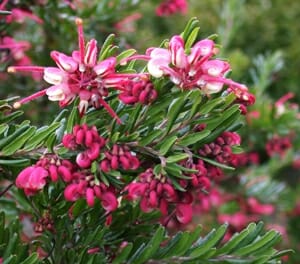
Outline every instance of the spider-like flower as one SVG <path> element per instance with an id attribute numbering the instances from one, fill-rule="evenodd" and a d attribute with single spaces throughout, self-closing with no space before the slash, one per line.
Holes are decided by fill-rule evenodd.
<path id="1" fill-rule="evenodd" d="M 223 88 L 224 85 L 247 90 L 245 86 L 225 77 L 226 73 L 230 71 L 230 66 L 228 62 L 218 59 L 214 59 L 213 56 L 217 54 L 218 50 L 215 45 L 214 41 L 209 39 L 203 39 L 194 44 L 190 49 L 186 49 L 183 37 L 176 35 L 171 38 L 167 48 L 150 48 L 146 51 L 146 55 L 135 55 L 129 58 L 124 59 L 121 63 L 125 63 L 130 60 L 139 59 L 148 60 L 147 68 L 149 72 L 153 77 L 158 78 L 166 76 L 177 86 L 183 89 L 188 89 L 199 88 L 207 95 L 220 92 Z"/>
<path id="2" fill-rule="evenodd" d="M 115 69 L 117 61 L 115 57 L 110 57 L 99 62 L 98 60 L 98 49 L 96 40 L 92 39 L 85 45 L 83 30 L 83 23 L 81 19 L 77 18 L 76 23 L 78 30 L 78 34 L 79 50 L 73 51 L 71 57 L 65 54 L 57 51 L 52 51 L 50 55 L 58 67 L 41 67 L 35 66 L 9 67 L 8 72 L 23 71 L 35 71 L 44 73 L 44 80 L 51 85 L 51 86 L 21 100 L 14 105 L 18 108 L 20 105 L 38 97 L 42 96 L 46 94 L 51 101 L 58 101 L 61 107 L 69 105 L 75 98 L 80 97 L 78 108 L 81 115 L 85 113 L 89 106 L 93 106 L 96 108 L 103 106 L 109 113 L 113 117 L 120 123 L 120 120 L 114 111 L 104 99 L 109 93 L 108 88 L 122 89 L 123 82 L 126 82 L 130 78 L 140 77 L 140 74 L 135 74 L 117 73 Z"/>

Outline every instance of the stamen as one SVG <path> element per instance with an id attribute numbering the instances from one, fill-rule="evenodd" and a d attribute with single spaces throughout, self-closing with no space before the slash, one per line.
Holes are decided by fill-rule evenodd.
<path id="1" fill-rule="evenodd" d="M 84 61 L 84 52 L 85 46 L 84 39 L 83 26 L 83 22 L 81 18 L 76 18 L 75 20 L 76 26 L 77 24 L 78 35 L 79 51 L 80 57 L 80 61 L 83 65 Z"/>
<path id="2" fill-rule="evenodd" d="M 45 67 L 35 66 L 10 66 L 9 68 L 8 66 L 7 72 L 12 73 L 19 71 L 24 72 L 44 72 Z"/>
<path id="3" fill-rule="evenodd" d="M 20 108 L 22 104 L 24 104 L 37 98 L 45 95 L 47 90 L 48 89 L 44 89 L 44 90 L 39 91 L 29 96 L 24 98 L 19 101 L 15 102 L 13 106 L 15 109 Z"/>

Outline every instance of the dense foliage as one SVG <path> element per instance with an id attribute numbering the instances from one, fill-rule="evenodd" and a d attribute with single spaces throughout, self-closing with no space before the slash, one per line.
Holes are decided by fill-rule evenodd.
<path id="1" fill-rule="evenodd" d="M 299 9 L 295 1 L 214 1 L 186 1 L 182 0 L 146 1 L 117 0 L 111 1 L 67 1 L 3 1 L 0 5 L 0 75 L 1 81 L 0 122 L 0 263 L 277 263 L 281 261 L 297 263 L 300 257 L 285 248 L 299 249 L 299 150 L 299 113 L 297 89 L 297 30 L 293 23 Z"/>

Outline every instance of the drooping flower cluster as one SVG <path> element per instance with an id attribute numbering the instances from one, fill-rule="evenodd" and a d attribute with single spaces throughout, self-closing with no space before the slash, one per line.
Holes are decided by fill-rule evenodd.
<path id="1" fill-rule="evenodd" d="M 244 228 L 252 221 L 258 221 L 262 215 L 271 215 L 275 211 L 275 207 L 271 204 L 264 204 L 258 201 L 255 197 L 251 197 L 244 199 L 241 197 L 232 197 L 230 201 L 235 201 L 239 207 L 239 210 L 233 213 L 220 213 L 218 217 L 219 224 L 220 223 L 228 222 L 229 226 L 229 231 L 226 235 L 225 240 L 228 240 L 234 233 L 239 232 Z"/>
<path id="2" fill-rule="evenodd" d="M 117 61 L 115 57 L 110 57 L 98 62 L 98 51 L 97 42 L 94 38 L 85 45 L 83 30 L 83 24 L 82 20 L 78 18 L 76 22 L 78 29 L 78 34 L 79 50 L 73 51 L 71 56 L 69 56 L 57 51 L 52 51 L 50 55 L 58 67 L 42 67 L 34 66 L 30 67 L 22 66 L 9 67 L 7 71 L 12 72 L 19 71 L 42 72 L 44 76 L 44 80 L 53 86 L 49 87 L 21 100 L 14 105 L 18 108 L 20 105 L 38 97 L 42 96 L 46 94 L 51 101 L 58 101 L 60 106 L 64 107 L 68 105 L 78 97 L 80 100 L 78 108 L 81 115 L 85 113 L 90 106 L 97 108 L 103 106 L 109 113 L 113 117 L 120 123 L 121 121 L 116 114 L 105 100 L 109 93 L 108 88 L 123 89 L 123 84 L 127 83 L 128 79 L 143 76 L 146 74 L 136 74 L 116 73 L 116 67 Z"/>
<path id="3" fill-rule="evenodd" d="M 73 202 L 81 198 L 85 198 L 89 206 L 94 206 L 95 202 L 95 198 L 98 198 L 101 202 L 102 206 L 105 210 L 109 212 L 114 211 L 118 207 L 118 203 L 114 187 L 109 187 L 97 179 L 94 173 L 92 173 L 89 169 L 81 170 L 82 169 L 74 171 L 74 172 L 64 191 L 64 196 L 66 200 Z"/>
<path id="4" fill-rule="evenodd" d="M 176 190 L 169 178 L 161 174 L 155 175 L 153 170 L 154 169 L 150 168 L 145 171 L 139 175 L 137 181 L 129 184 L 125 189 L 128 193 L 127 198 L 131 200 L 141 199 L 140 205 L 141 211 L 148 212 L 158 208 L 161 211 L 162 215 L 166 217 L 168 213 L 170 205 L 175 205 L 175 214 L 178 221 L 182 223 L 187 223 L 191 221 L 192 215 L 192 209 L 191 204 L 193 199 L 189 192 L 181 192 Z"/>
<path id="5" fill-rule="evenodd" d="M 142 80 L 135 81 L 133 80 L 129 80 L 125 86 L 124 84 L 124 89 L 119 95 L 119 99 L 125 104 L 133 104 L 138 102 L 142 104 L 148 104 L 154 101 L 157 97 L 157 92 L 154 87 L 152 83 L 150 81 Z"/>
<path id="6" fill-rule="evenodd" d="M 71 150 L 77 150 L 81 151 L 77 154 L 76 161 L 77 165 L 81 168 L 86 168 L 90 167 L 92 162 L 98 158 L 100 153 L 101 148 L 105 146 L 105 139 L 100 136 L 97 131 L 96 127 L 94 126 L 90 128 L 85 124 L 81 126 L 79 125 L 74 126 L 72 133 L 64 135 L 62 142 L 65 147 Z"/>
<path id="7" fill-rule="evenodd" d="M 214 142 L 207 144 L 204 145 L 198 152 L 201 156 L 206 157 L 212 158 L 213 159 L 220 163 L 227 164 L 231 162 L 232 158 L 232 152 L 231 147 L 235 145 L 240 145 L 240 137 L 237 133 L 231 132 L 227 131 L 229 132 L 223 132 Z"/>
<path id="8" fill-rule="evenodd" d="M 71 174 L 74 167 L 70 161 L 66 160 L 60 160 L 57 156 L 53 155 L 48 155 L 40 158 L 40 160 L 34 165 L 27 167 L 23 170 L 19 174 L 16 179 L 16 186 L 19 188 L 24 189 L 25 194 L 30 196 L 35 194 L 39 191 L 43 189 L 49 180 L 55 182 L 59 180 L 59 177 L 65 181 L 69 181 L 71 178 Z"/>
<path id="9" fill-rule="evenodd" d="M 130 150 L 127 146 L 120 146 L 115 144 L 114 146 L 113 144 L 111 151 L 106 151 L 104 154 L 104 159 L 100 162 L 100 166 L 101 170 L 105 172 L 109 172 L 111 170 L 123 169 L 124 170 L 135 170 L 139 168 L 140 164 L 139 160 L 138 159 Z"/>
<path id="10" fill-rule="evenodd" d="M 285 137 L 274 136 L 273 138 L 269 140 L 266 144 L 266 150 L 267 154 L 271 157 L 275 155 L 280 155 L 278 156 L 283 157 L 288 149 L 290 149 L 292 146 L 291 138 L 287 136 Z"/>
<path id="11" fill-rule="evenodd" d="M 185 14 L 187 10 L 187 1 L 185 0 L 164 0 L 156 9 L 156 15 L 159 16 L 167 16 L 171 15 L 175 13 L 180 13 Z"/>

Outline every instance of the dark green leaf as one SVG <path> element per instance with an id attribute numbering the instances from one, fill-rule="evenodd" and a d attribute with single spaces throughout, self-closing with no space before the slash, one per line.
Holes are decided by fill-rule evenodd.
<path id="1" fill-rule="evenodd" d="M 212 132 L 208 130 L 202 130 L 204 131 L 193 133 L 194 134 L 189 134 L 185 136 L 178 141 L 178 145 L 183 146 L 187 146 L 192 145 L 199 142 L 200 141 L 206 137 Z"/>
<path id="2" fill-rule="evenodd" d="M 218 244 L 225 234 L 227 229 L 227 225 L 225 224 L 221 226 L 216 230 L 213 229 L 206 237 L 197 241 L 195 245 L 191 250 L 190 254 L 188 255 L 192 258 L 198 258 L 203 255 L 209 250 L 213 247 L 216 246 L 217 242 Z"/>
<path id="3" fill-rule="evenodd" d="M 13 159 L 15 160 L 11 159 L 11 160 L 0 159 L 0 165 L 10 166 L 14 166 L 21 167 L 28 166 L 30 163 L 31 162 L 27 159 Z"/>
<path id="4" fill-rule="evenodd" d="M 164 139 L 162 144 L 161 145 L 159 149 L 159 153 L 163 156 L 170 150 L 175 143 L 177 139 L 177 136 L 171 136 L 171 137 Z"/>
<path id="5" fill-rule="evenodd" d="M 160 136 L 162 135 L 163 131 L 164 130 L 153 130 L 144 137 L 139 141 L 139 145 L 141 146 L 145 146 L 149 144 L 155 139 L 156 139 Z"/>
<path id="6" fill-rule="evenodd" d="M 46 126 L 39 128 L 33 136 L 27 141 L 25 146 L 24 147 L 25 150 L 30 150 L 34 148 L 44 141 L 47 137 L 57 129 L 62 124 L 58 123 L 53 123 L 49 126 Z"/>
<path id="7" fill-rule="evenodd" d="M 174 163 L 185 159 L 189 157 L 190 156 L 186 153 L 178 153 L 180 154 L 171 155 L 173 156 L 168 156 L 166 160 L 167 163 Z"/>
<path id="8" fill-rule="evenodd" d="M 1 149 L 14 140 L 20 135 L 29 129 L 29 125 L 23 125 L 25 126 L 21 126 L 18 128 L 11 134 L 4 138 L 0 140 L 0 149 Z"/>
<path id="9" fill-rule="evenodd" d="M 22 148 L 22 147 L 31 136 L 35 133 L 36 129 L 36 127 L 30 127 L 20 135 L 17 137 L 3 148 L 1 152 L 2 152 L 2 155 L 4 155 L 8 156 L 13 154 L 18 150 Z"/>
<path id="10" fill-rule="evenodd" d="M 129 255 L 133 247 L 133 244 L 132 243 L 128 243 L 123 249 L 120 253 L 118 253 L 116 257 L 114 259 L 112 263 L 113 264 L 117 264 L 126 263 L 127 258 Z"/>

